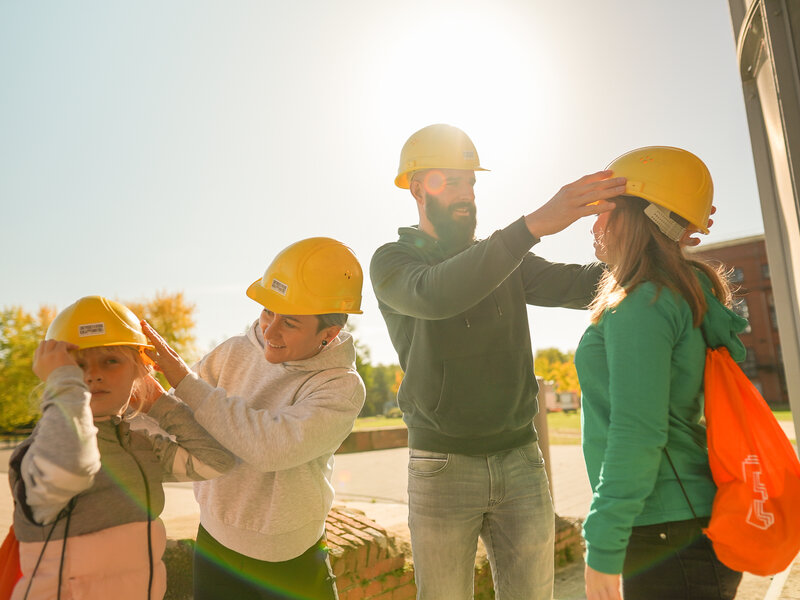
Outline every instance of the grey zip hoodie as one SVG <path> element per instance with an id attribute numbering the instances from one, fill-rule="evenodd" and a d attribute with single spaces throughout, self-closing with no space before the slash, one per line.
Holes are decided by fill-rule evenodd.
<path id="1" fill-rule="evenodd" d="M 256 321 L 246 334 L 225 341 L 203 358 L 175 389 L 175 394 L 193 409 L 197 420 L 225 447 L 238 457 L 236 467 L 213 482 L 195 485 L 195 495 L 200 506 L 202 525 L 216 540 L 228 548 L 255 559 L 273 562 L 284 561 L 297 557 L 317 542 L 324 532 L 325 519 L 332 504 L 334 492 L 331 482 L 333 454 L 350 432 L 365 399 L 365 387 L 355 368 L 355 350 L 351 336 L 344 331 L 315 357 L 298 361 L 271 365 L 265 358 L 263 337 Z"/>

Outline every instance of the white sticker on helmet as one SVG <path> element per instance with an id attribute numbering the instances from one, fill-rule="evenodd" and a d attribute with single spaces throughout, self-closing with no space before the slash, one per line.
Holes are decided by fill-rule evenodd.
<path id="1" fill-rule="evenodd" d="M 285 297 L 288 290 L 288 285 L 276 279 L 272 279 L 271 289 L 281 295 Z"/>
<path id="2" fill-rule="evenodd" d="M 84 337 L 102 335 L 106 334 L 105 326 L 104 322 L 95 323 L 85 324 L 79 325 L 79 337 Z"/>

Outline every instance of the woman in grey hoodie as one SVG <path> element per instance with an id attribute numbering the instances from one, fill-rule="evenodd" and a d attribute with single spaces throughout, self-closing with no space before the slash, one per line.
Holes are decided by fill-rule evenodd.
<path id="1" fill-rule="evenodd" d="M 196 418 L 220 443 L 238 457 L 236 467 L 216 481 L 194 486 L 201 513 L 195 556 L 194 595 L 196 600 L 231 598 L 308 598 L 329 600 L 337 596 L 324 539 L 325 519 L 334 499 L 331 478 L 334 452 L 351 430 L 365 399 L 365 387 L 355 368 L 355 350 L 352 337 L 341 330 L 349 313 L 360 313 L 362 270 L 352 250 L 330 238 L 312 238 L 295 243 L 278 254 L 261 279 L 250 285 L 246 294 L 265 308 L 246 333 L 223 342 L 190 370 L 146 323 L 143 329 L 157 350 L 152 355 L 179 397 L 195 411 Z"/>

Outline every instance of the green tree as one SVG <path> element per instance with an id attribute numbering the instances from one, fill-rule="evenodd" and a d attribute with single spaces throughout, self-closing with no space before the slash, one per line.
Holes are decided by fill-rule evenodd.
<path id="1" fill-rule="evenodd" d="M 33 392 L 40 382 L 32 370 L 33 355 L 40 341 L 44 339 L 48 327 L 55 315 L 55 309 L 43 305 L 34 316 L 19 306 L 0 309 L 0 430 L 8 431 L 32 425 L 39 417 L 38 401 L 33 399 Z"/>
<path id="2" fill-rule="evenodd" d="M 354 337 L 354 344 L 356 348 L 356 369 L 364 382 L 366 390 L 365 402 L 359 416 L 362 417 L 383 414 L 386 402 L 395 399 L 399 384 L 402 379 L 402 371 L 399 365 L 371 365 L 369 348 Z"/>
<path id="3" fill-rule="evenodd" d="M 562 392 L 573 391 L 579 393 L 580 389 L 576 370 L 574 362 L 574 351 L 570 351 L 565 353 L 555 348 L 549 348 L 538 350 L 535 355 L 534 366 L 535 373 L 546 380 L 554 382 L 557 390 Z"/>

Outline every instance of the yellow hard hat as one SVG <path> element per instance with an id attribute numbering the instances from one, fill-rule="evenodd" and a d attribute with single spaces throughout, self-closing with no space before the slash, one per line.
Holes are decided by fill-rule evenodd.
<path id="1" fill-rule="evenodd" d="M 648 146 L 631 151 L 617 158 L 608 165 L 607 169 L 612 170 L 615 176 L 627 177 L 626 194 L 639 197 L 675 213 L 704 233 L 708 233 L 707 225 L 713 198 L 713 184 L 710 173 L 703 161 L 689 151 L 675 147 L 659 146 Z"/>
<path id="2" fill-rule="evenodd" d="M 88 296 L 80 299 L 60 312 L 49 326 L 45 339 L 63 341 L 77 345 L 81 349 L 97 347 L 129 345 L 139 347 L 140 351 L 144 348 L 154 349 L 143 332 L 138 318 L 130 309 L 118 302 L 99 296 Z M 151 361 L 142 353 L 147 363 Z"/>
<path id="3" fill-rule="evenodd" d="M 454 126 L 443 124 L 434 124 L 423 128 L 411 135 L 402 148 L 398 173 L 395 179 L 395 185 L 406 190 L 410 187 L 409 174 L 415 171 L 434 168 L 446 169 L 456 169 L 476 171 L 488 171 L 480 166 L 477 150 L 467 134 Z"/>
<path id="4" fill-rule="evenodd" d="M 263 277 L 250 285 L 246 292 L 248 296 L 269 310 L 279 314 L 300 315 L 311 315 L 337 313 L 362 314 L 360 309 L 363 278 L 362 269 L 353 251 L 339 241 L 324 237 L 315 237 L 299 241 L 287 247 L 278 254 L 266 270 Z"/>

